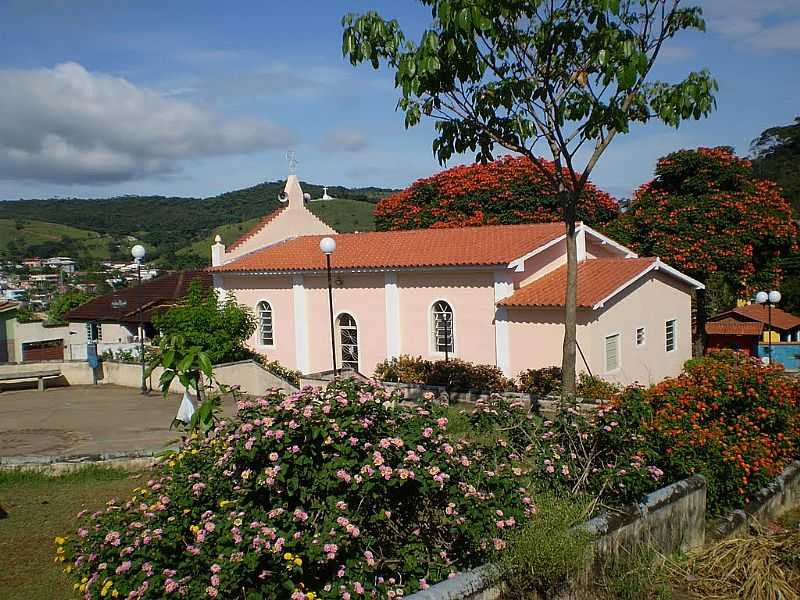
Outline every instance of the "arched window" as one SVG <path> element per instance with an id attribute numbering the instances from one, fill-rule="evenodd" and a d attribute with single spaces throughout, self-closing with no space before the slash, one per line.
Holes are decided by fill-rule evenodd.
<path id="1" fill-rule="evenodd" d="M 260 344 L 266 346 L 274 346 L 274 341 L 273 318 L 272 309 L 270 303 L 262 300 L 258 305 L 259 322 Z"/>
<path id="2" fill-rule="evenodd" d="M 454 330 L 453 311 L 451 306 L 446 301 L 440 300 L 435 303 L 432 307 L 432 324 L 433 346 L 435 352 L 450 354 L 454 352 Z"/>
<path id="3" fill-rule="evenodd" d="M 342 313 L 337 317 L 336 322 L 338 332 L 339 346 L 338 351 L 340 363 L 342 369 L 351 369 L 358 372 L 359 364 L 358 333 L 356 321 L 350 314 Z"/>

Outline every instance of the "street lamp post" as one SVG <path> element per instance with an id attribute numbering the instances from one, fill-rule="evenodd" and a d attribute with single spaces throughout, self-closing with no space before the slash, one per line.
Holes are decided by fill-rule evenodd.
<path id="1" fill-rule="evenodd" d="M 325 237 L 319 242 L 320 250 L 324 253 L 326 257 L 328 292 L 330 324 L 332 360 L 334 378 L 337 374 L 337 369 L 335 343 L 335 335 L 334 318 L 332 288 L 331 263 L 331 256 L 336 248 L 336 243 L 334 239 L 330 237 Z"/>
<path id="2" fill-rule="evenodd" d="M 144 332 L 143 312 L 144 296 L 142 285 L 141 268 L 142 262 L 146 254 L 145 248 L 141 244 L 137 244 L 132 247 L 131 253 L 137 265 L 137 271 L 140 299 L 138 312 L 139 320 L 139 333 L 140 351 L 141 373 L 141 394 L 147 394 L 145 371 Z"/>
<path id="3" fill-rule="evenodd" d="M 761 291 L 757 293 L 755 299 L 758 304 L 766 304 L 768 309 L 768 350 L 769 364 L 771 365 L 773 360 L 772 351 L 772 335 L 771 312 L 772 306 L 781 301 L 781 295 L 779 291 L 774 290 L 769 292 Z"/>

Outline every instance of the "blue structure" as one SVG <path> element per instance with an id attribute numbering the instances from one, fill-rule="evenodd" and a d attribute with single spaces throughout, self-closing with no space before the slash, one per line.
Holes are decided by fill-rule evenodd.
<path id="1" fill-rule="evenodd" d="M 772 346 L 773 362 L 783 364 L 784 368 L 789 371 L 796 371 L 800 370 L 800 342 L 773 342 Z M 767 357 L 769 353 L 769 348 L 768 344 L 763 342 L 758 344 L 758 358 Z"/>

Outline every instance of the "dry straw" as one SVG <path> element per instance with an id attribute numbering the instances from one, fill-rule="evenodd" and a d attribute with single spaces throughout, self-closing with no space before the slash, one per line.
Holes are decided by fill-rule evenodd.
<path id="1" fill-rule="evenodd" d="M 774 530 L 760 529 L 752 536 L 722 540 L 712 545 L 689 554 L 685 562 L 667 561 L 666 566 L 672 580 L 691 592 L 692 597 L 713 600 L 745 599 L 750 600 L 800 600 L 800 530 Z"/>

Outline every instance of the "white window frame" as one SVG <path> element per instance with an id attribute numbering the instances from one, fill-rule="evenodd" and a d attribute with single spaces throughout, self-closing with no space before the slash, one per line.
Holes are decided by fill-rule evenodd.
<path id="1" fill-rule="evenodd" d="M 646 346 L 647 340 L 647 328 L 643 325 L 637 327 L 635 331 L 635 344 L 636 348 L 642 348 Z M 639 331 L 643 332 L 642 333 L 642 340 L 640 344 L 639 340 Z"/>
<path id="2" fill-rule="evenodd" d="M 450 307 L 451 315 L 450 344 L 453 350 L 446 353 L 448 357 L 456 357 L 457 344 L 455 310 L 453 303 L 449 300 L 445 298 L 436 298 L 428 307 L 427 315 L 428 325 L 428 341 L 430 355 L 437 358 L 445 358 L 445 351 L 438 351 L 438 347 L 435 337 L 435 328 L 434 307 L 440 302 L 444 302 Z"/>
<path id="3" fill-rule="evenodd" d="M 671 353 L 676 351 L 678 347 L 678 336 L 677 325 L 678 321 L 677 317 L 676 317 L 665 320 L 665 327 L 664 331 L 665 335 L 665 344 L 664 348 L 666 353 Z M 672 345 L 672 349 L 669 348 L 669 339 L 667 333 L 667 329 L 670 323 L 672 323 L 672 339 L 673 337 Z"/>
<path id="4" fill-rule="evenodd" d="M 615 373 L 620 371 L 622 363 L 622 337 L 620 332 L 614 332 L 607 334 L 604 338 L 604 345 L 603 352 L 605 373 Z M 616 337 L 617 363 L 614 368 L 609 368 L 608 359 L 608 340 Z"/>
<path id="5" fill-rule="evenodd" d="M 335 345 L 337 365 L 337 369 L 343 369 L 343 352 L 341 338 L 341 329 L 339 323 L 340 316 L 347 315 L 352 318 L 356 325 L 356 334 L 357 366 L 356 371 L 362 374 L 361 366 L 362 362 L 361 341 L 361 334 L 362 332 L 359 321 L 352 310 L 341 310 L 335 315 L 334 322 L 334 329 L 336 336 Z"/>
<path id="6" fill-rule="evenodd" d="M 270 301 L 266 300 L 261 300 L 256 304 L 256 309 L 258 321 L 257 340 L 257 346 L 264 348 L 275 348 L 275 325 L 274 310 Z M 269 309 L 269 319 L 271 330 L 272 341 L 268 344 L 264 344 L 263 326 L 262 305 L 266 305 Z"/>

